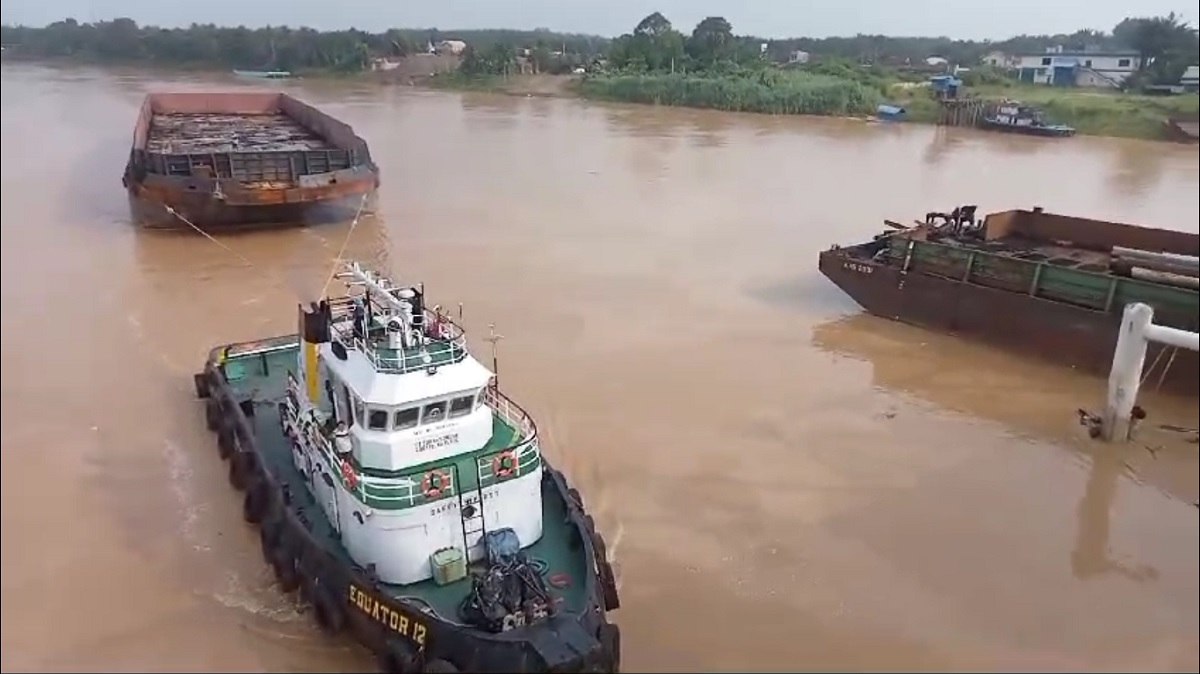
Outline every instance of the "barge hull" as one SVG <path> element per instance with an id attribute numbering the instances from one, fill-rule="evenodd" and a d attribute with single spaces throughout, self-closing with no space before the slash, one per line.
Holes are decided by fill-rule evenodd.
<path id="1" fill-rule="evenodd" d="M 364 186 L 356 190 L 348 189 L 343 194 L 296 202 L 255 205 L 231 204 L 207 194 L 166 190 L 155 196 L 149 195 L 145 189 L 131 190 L 129 196 L 130 212 L 134 222 L 147 229 L 189 229 L 188 221 L 205 230 L 213 230 L 278 226 L 304 226 L 351 220 L 358 212 L 371 212 L 375 209 L 376 195 L 375 189 Z"/>
<path id="2" fill-rule="evenodd" d="M 308 224 L 345 219 L 372 207 L 380 176 L 366 143 L 348 125 L 284 93 L 160 93 L 147 96 L 135 125 L 133 143 L 122 181 L 128 193 L 133 222 L 151 228 L 189 228 L 188 222 L 203 229 L 233 227 Z"/>
<path id="3" fill-rule="evenodd" d="M 945 277 L 909 272 L 853 254 L 855 246 L 824 251 L 819 256 L 819 271 L 872 315 L 924 327 L 972 337 L 986 343 L 1106 377 L 1109 373 L 1120 326 L 1119 315 Z M 1163 388 L 1184 395 L 1197 395 L 1200 357 L 1190 350 L 1176 349 L 1162 384 Z M 1161 370 L 1172 357 L 1161 344 L 1150 343 L 1145 367 L 1158 363 L 1150 381 L 1157 382 Z"/>
<path id="4" fill-rule="evenodd" d="M 224 374 L 224 365 L 236 359 L 246 368 L 261 367 L 265 378 L 271 360 L 294 362 L 299 346 L 299 336 L 291 335 L 213 349 L 202 371 L 193 377 L 197 396 L 205 402 L 205 424 L 216 434 L 219 457 L 228 462 L 230 485 L 243 493 L 243 516 L 248 524 L 258 525 L 262 553 L 283 592 L 297 591 L 311 609 L 318 627 L 329 637 L 346 633 L 374 653 L 381 672 L 620 672 L 620 629 L 607 620 L 606 612 L 618 609 L 614 579 L 603 539 L 562 473 L 545 464 L 541 487 L 559 497 L 567 508 L 566 520 L 580 532 L 581 553 L 595 561 L 595 571 L 584 580 L 585 607 L 577 613 L 561 613 L 529 628 L 495 634 L 477 631 L 418 610 L 411 602 L 403 602 L 362 569 L 335 552 L 340 542 L 331 529 L 311 519 L 324 517 L 310 492 L 294 483 L 264 449 L 268 434 L 282 433 L 274 404 L 244 398 Z"/>

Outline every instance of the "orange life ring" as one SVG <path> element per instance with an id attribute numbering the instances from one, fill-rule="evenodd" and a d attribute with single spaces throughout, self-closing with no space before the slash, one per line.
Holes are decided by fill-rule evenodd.
<path id="1" fill-rule="evenodd" d="M 358 476 L 350 462 L 347 460 L 341 460 L 341 473 L 349 488 L 353 489 L 357 486 Z"/>
<path id="2" fill-rule="evenodd" d="M 499 477 L 509 477 L 517 470 L 518 464 L 517 458 L 515 454 L 512 450 L 503 450 L 493 459 L 492 466 L 493 473 Z"/>
<path id="3" fill-rule="evenodd" d="M 423 478 L 421 485 L 421 489 L 426 498 L 431 500 L 440 498 L 449 486 L 449 475 L 443 470 L 437 468 L 426 473 Z"/>

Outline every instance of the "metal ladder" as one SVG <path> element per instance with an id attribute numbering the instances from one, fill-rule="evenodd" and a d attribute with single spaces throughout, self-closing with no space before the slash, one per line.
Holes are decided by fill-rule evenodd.
<path id="1" fill-rule="evenodd" d="M 455 490 L 460 506 L 459 510 L 466 561 L 470 562 L 469 556 L 470 546 L 468 537 L 474 534 L 479 534 L 479 544 L 483 546 L 485 562 L 488 558 L 488 547 L 486 537 L 487 532 L 483 502 L 483 484 L 482 479 L 477 479 L 477 486 L 472 490 L 463 491 L 457 488 L 461 483 L 457 463 L 454 467 Z M 472 503 L 467 502 L 467 498 L 473 491 L 477 500 Z"/>

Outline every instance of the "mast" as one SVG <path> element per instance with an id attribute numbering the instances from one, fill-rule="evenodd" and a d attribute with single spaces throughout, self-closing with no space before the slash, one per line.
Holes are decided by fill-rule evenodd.
<path id="1" fill-rule="evenodd" d="M 409 303 L 394 296 L 391 291 L 405 289 L 400 286 L 388 287 L 391 283 L 384 277 L 363 269 L 359 263 L 355 262 L 347 264 L 347 271 L 337 274 L 337 278 L 344 279 L 354 279 L 355 283 L 363 285 L 368 291 L 372 292 L 395 310 L 402 313 L 406 313 L 410 307 Z"/>

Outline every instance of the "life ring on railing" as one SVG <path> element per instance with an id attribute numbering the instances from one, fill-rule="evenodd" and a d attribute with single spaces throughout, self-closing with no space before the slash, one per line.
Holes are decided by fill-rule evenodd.
<path id="1" fill-rule="evenodd" d="M 421 489 L 425 497 L 431 500 L 440 498 L 449 486 L 449 476 L 444 470 L 438 469 L 427 472 L 424 476 L 421 483 Z"/>
<path id="2" fill-rule="evenodd" d="M 342 476 L 350 489 L 355 489 L 358 482 L 358 476 L 350 462 L 350 461 L 343 459 L 340 466 Z"/>
<path id="3" fill-rule="evenodd" d="M 493 459 L 492 466 L 493 473 L 498 477 L 505 478 L 514 474 L 518 467 L 518 461 L 515 453 L 511 450 L 503 450 Z"/>

